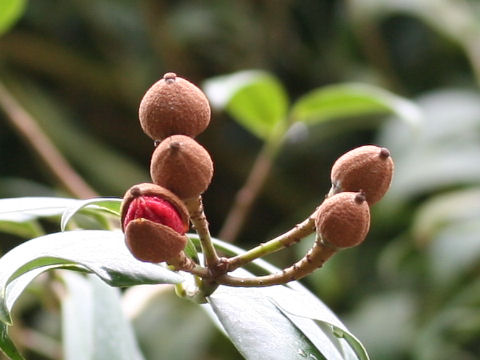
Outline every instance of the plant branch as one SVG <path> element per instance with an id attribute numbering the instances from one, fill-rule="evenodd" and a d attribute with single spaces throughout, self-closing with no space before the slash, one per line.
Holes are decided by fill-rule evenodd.
<path id="1" fill-rule="evenodd" d="M 290 267 L 281 271 L 269 275 L 247 278 L 242 278 L 225 274 L 214 279 L 218 284 L 237 287 L 260 287 L 284 284 L 292 281 L 301 279 L 311 273 L 318 268 L 322 267 L 327 260 L 338 251 L 338 249 L 327 243 L 318 236 L 317 237 L 315 244 L 303 258 Z"/>
<path id="2" fill-rule="evenodd" d="M 248 251 L 244 253 L 228 259 L 228 271 L 232 271 L 256 259 L 290 246 L 298 242 L 315 231 L 315 225 L 316 209 L 309 217 L 302 222 L 296 225 L 292 229 L 281 235 Z"/>
<path id="3" fill-rule="evenodd" d="M 32 117 L 15 99 L 5 86 L 0 81 L 0 108 L 2 108 L 15 131 L 19 133 L 41 159 L 48 169 L 65 189 L 74 196 L 80 198 L 89 198 L 99 196 L 76 172 L 48 138 Z"/>

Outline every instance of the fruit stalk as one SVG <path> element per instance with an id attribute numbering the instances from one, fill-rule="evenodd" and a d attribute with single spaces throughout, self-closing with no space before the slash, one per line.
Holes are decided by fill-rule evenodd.
<path id="1" fill-rule="evenodd" d="M 256 247 L 244 253 L 228 259 L 228 270 L 232 271 L 256 259 L 280 250 L 299 242 L 302 239 L 311 234 L 315 231 L 315 221 L 317 210 L 302 222 L 296 225 L 290 230 L 283 234 L 267 242 L 263 243 Z"/>
<path id="2" fill-rule="evenodd" d="M 211 269 L 215 268 L 219 260 L 218 256 L 212 242 L 207 219 L 205 214 L 201 195 L 193 198 L 183 200 L 190 214 L 190 220 L 194 227 L 199 237 L 202 250 L 205 259 L 205 263 L 208 268 Z"/>
<path id="3" fill-rule="evenodd" d="M 261 287 L 284 284 L 294 280 L 298 280 L 306 276 L 322 266 L 328 259 L 338 251 L 338 249 L 330 244 L 322 240 L 318 234 L 314 245 L 303 258 L 288 268 L 272 274 L 263 276 L 248 278 L 242 278 L 226 274 L 218 277 L 215 280 L 218 284 L 239 287 Z"/>

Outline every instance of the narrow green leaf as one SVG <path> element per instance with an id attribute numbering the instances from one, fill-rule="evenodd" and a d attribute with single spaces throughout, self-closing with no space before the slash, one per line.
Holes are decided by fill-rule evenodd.
<path id="1" fill-rule="evenodd" d="M 291 117 L 293 121 L 300 121 L 310 124 L 314 124 L 329 120 L 355 116 L 361 116 L 375 114 L 395 114 L 412 124 L 414 126 L 418 125 L 422 117 L 420 110 L 414 103 L 407 100 L 385 90 L 371 85 L 356 83 L 345 83 L 347 84 L 330 85 L 313 90 L 297 100 L 293 106 L 291 112 Z"/>
<path id="2" fill-rule="evenodd" d="M 332 334 L 339 339 L 338 344 L 341 351 L 345 354 L 352 350 L 356 353 L 356 358 L 363 360 L 369 360 L 369 357 L 364 346 L 340 321 L 331 311 L 328 307 L 316 298 L 309 294 L 297 292 L 292 292 L 282 295 L 281 292 L 287 292 L 283 289 L 277 289 L 278 293 L 276 297 L 271 299 L 287 317 L 301 329 L 306 325 L 304 319 L 311 319 L 326 325 Z M 319 337 L 309 337 L 314 344 Z M 346 340 L 347 344 L 340 342 L 341 338 Z M 346 348 L 349 345 L 351 349 Z"/>
<path id="3" fill-rule="evenodd" d="M 113 286 L 127 286 L 139 284 L 176 283 L 183 281 L 182 277 L 178 274 L 170 271 L 163 266 L 139 261 L 132 256 L 124 244 L 124 235 L 120 232 L 93 230 L 80 230 L 46 235 L 21 244 L 0 258 L 0 321 L 10 322 L 9 314 L 10 310 L 7 306 L 8 292 L 11 288 L 7 286 L 15 279 L 28 272 L 42 267 L 47 271 L 51 266 L 62 267 L 73 267 L 77 270 L 85 269 L 96 274 L 104 281 Z"/>
<path id="4" fill-rule="evenodd" d="M 184 250 L 185 254 L 192 259 L 197 263 L 199 263 L 199 259 L 197 250 L 195 245 L 191 238 L 188 238 L 188 241 L 186 246 Z"/>
<path id="5" fill-rule="evenodd" d="M 126 360 L 139 360 L 143 358 L 136 342 L 132 327 L 125 317 L 122 310 L 120 293 L 118 289 L 109 286 L 92 276 L 83 276 L 70 272 L 62 272 L 61 276 L 67 288 L 67 293 L 62 300 L 62 313 L 64 348 L 65 360 L 107 360 L 111 359 Z"/>
<path id="6" fill-rule="evenodd" d="M 260 71 L 245 71 L 213 78 L 205 82 L 204 89 L 212 105 L 217 108 L 227 110 L 230 115 L 238 122 L 249 131 L 260 138 L 265 139 L 269 138 L 276 130 L 279 125 L 286 120 L 288 105 L 288 98 L 284 88 L 277 78 L 266 72 Z"/>
<path id="7" fill-rule="evenodd" d="M 0 220 L 5 221 L 23 222 L 42 217 L 59 216 L 67 209 L 72 208 L 83 201 L 69 198 L 45 197 L 20 197 L 16 198 L 0 199 Z"/>
<path id="8" fill-rule="evenodd" d="M 0 350 L 2 350 L 4 354 L 8 356 L 9 359 L 14 360 L 25 360 L 23 356 L 20 353 L 13 342 L 8 335 L 8 325 L 2 322 L 0 322 Z"/>
<path id="9" fill-rule="evenodd" d="M 71 219 L 80 211 L 85 208 L 103 211 L 110 213 L 117 216 L 120 216 L 120 206 L 123 200 L 116 198 L 92 198 L 94 199 L 81 200 L 77 202 L 76 206 L 66 209 L 62 216 L 61 221 L 61 230 L 65 231 L 66 227 Z"/>
<path id="10" fill-rule="evenodd" d="M 23 13 L 26 5 L 26 0 L 2 0 L 0 3 L 0 35 L 4 33 L 11 28 L 18 19 Z"/>
<path id="11" fill-rule="evenodd" d="M 306 358 L 315 359 L 324 359 L 321 353 L 307 338 L 268 298 L 271 288 L 235 288 L 223 286 L 217 289 L 208 299 L 210 305 L 233 343 L 242 355 L 247 359 L 275 360 L 280 359 L 285 360 Z"/>
<path id="12" fill-rule="evenodd" d="M 368 360 L 368 356 L 363 345 L 357 339 L 328 307 L 298 282 L 291 282 L 284 286 L 276 286 L 265 288 L 249 288 L 241 289 L 221 286 L 208 299 L 213 311 L 218 317 L 223 328 L 242 354 L 248 358 L 264 358 L 263 352 L 265 347 L 269 346 L 276 347 L 275 340 L 270 341 L 271 335 L 255 339 L 253 334 L 255 330 L 251 330 L 249 335 L 248 328 L 255 329 L 260 328 L 262 332 L 269 332 L 270 321 L 278 322 L 287 328 L 286 332 L 296 344 L 302 344 L 306 346 L 297 349 L 297 354 L 283 344 L 279 345 L 286 352 L 277 357 L 283 359 L 296 358 L 300 359 L 311 354 L 319 359 L 323 358 L 345 360 L 357 359 Z M 217 239 L 213 239 L 215 247 L 229 255 L 237 255 L 246 251 Z M 281 270 L 260 259 L 253 262 L 257 270 L 264 273 L 273 273 Z M 233 273 L 238 276 L 253 276 L 249 272 L 240 269 Z M 198 237 L 190 233 L 192 243 L 198 244 Z M 243 317 L 236 319 L 235 311 L 243 313 Z M 240 331 L 236 326 L 236 322 L 241 322 Z M 275 305 L 277 313 L 271 309 L 270 305 Z M 255 343 L 259 339 L 264 339 L 263 343 Z M 269 300 L 270 306 L 264 303 Z M 283 318 L 290 320 L 286 323 Z M 220 300 L 215 297 L 221 295 Z M 265 312 L 266 318 L 262 317 Z"/>

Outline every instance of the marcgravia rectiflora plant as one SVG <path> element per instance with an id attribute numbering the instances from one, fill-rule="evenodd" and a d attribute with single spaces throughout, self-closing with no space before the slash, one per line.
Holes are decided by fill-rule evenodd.
<path id="1" fill-rule="evenodd" d="M 61 232 L 39 236 L 18 246 L 0 258 L 0 349 L 12 359 L 23 360 L 7 331 L 12 322 L 11 310 L 19 295 L 34 277 L 46 270 L 65 268 L 94 274 L 111 286 L 122 287 L 143 284 L 173 284 L 176 295 L 210 307 L 210 314 L 244 357 L 248 359 L 368 359 L 368 354 L 359 341 L 322 302 L 296 281 L 322 267 L 331 257 L 345 249 L 360 245 L 366 238 L 370 228 L 370 208 L 386 194 L 392 180 L 394 165 L 388 149 L 374 145 L 365 145 L 346 152 L 334 162 L 331 171 L 331 188 L 306 218 L 284 233 L 245 251 L 210 235 L 209 224 L 201 195 L 207 191 L 214 175 L 214 157 L 194 138 L 207 129 L 211 119 L 210 103 L 205 94 L 195 85 L 169 71 L 147 90 L 139 106 L 140 127 L 153 141 L 150 169 L 151 182 L 132 184 L 122 199 L 103 198 L 83 200 L 52 198 L 29 198 L 26 208 L 13 213 L 23 222 L 26 217 L 61 215 Z M 122 347 L 107 347 L 111 358 L 134 359 L 143 358 L 133 338 L 123 339 L 132 331 L 126 320 L 121 327 L 100 319 L 92 322 L 91 339 L 83 344 L 93 353 L 103 347 L 102 333 L 115 337 L 135 355 L 127 355 Z M 281 269 L 275 268 L 260 258 L 295 245 L 305 239 L 314 240 L 304 256 Z M 93 217 L 92 212 L 105 230 L 89 230 L 77 224 L 77 215 Z M 70 288 L 80 280 L 58 272 L 58 276 Z M 5 199 L 0 202 L 1 209 L 18 203 L 16 199 Z M 67 310 L 72 305 L 71 297 L 60 297 Z M 66 350 L 77 343 L 65 334 Z M 115 301 L 120 295 L 115 293 L 109 306 L 115 309 Z M 98 283 L 88 283 L 81 286 L 92 287 L 98 290 Z M 229 217 L 240 217 L 246 214 L 232 212 Z M 279 136 L 272 142 L 278 150 Z M 120 230 L 115 220 L 112 215 L 120 218 Z M 280 127 L 285 135 L 288 126 Z M 96 303 L 90 297 L 86 304 Z M 260 135 L 265 128 L 256 128 Z M 123 316 L 119 309 L 116 316 Z M 6 217 L 10 221 L 16 217 Z"/>
<path id="2" fill-rule="evenodd" d="M 359 245 L 366 238 L 370 225 L 370 206 L 379 201 L 389 188 L 392 178 L 394 165 L 388 149 L 372 145 L 361 146 L 342 155 L 333 165 L 331 173 L 332 188 L 327 197 L 304 222 L 297 225 L 288 232 L 241 255 L 229 258 L 220 256 L 212 244 L 201 197 L 202 193 L 207 190 L 213 175 L 213 163 L 208 151 L 193 138 L 206 129 L 210 121 L 210 107 L 205 95 L 198 87 L 173 73 L 168 73 L 147 91 L 140 105 L 139 116 L 142 130 L 154 140 L 156 146 L 151 161 L 150 172 L 153 184 L 136 184 L 126 192 L 122 208 L 122 224 L 128 247 L 139 260 L 156 262 L 165 261 L 175 270 L 184 270 L 205 279 L 209 287 L 204 295 L 209 295 L 219 285 L 256 287 L 282 284 L 302 278 L 321 266 L 334 254 L 342 249 Z M 315 232 L 316 239 L 313 246 L 304 257 L 290 267 L 268 275 L 253 277 L 240 277 L 229 274 L 234 270 L 245 265 L 258 257 L 290 246 Z M 203 265 L 185 256 L 183 250 L 187 243 L 185 234 L 188 218 L 198 234 L 205 259 Z"/>

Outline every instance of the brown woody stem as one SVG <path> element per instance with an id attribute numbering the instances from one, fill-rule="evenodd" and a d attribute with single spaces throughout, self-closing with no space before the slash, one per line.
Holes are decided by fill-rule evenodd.
<path id="1" fill-rule="evenodd" d="M 298 242 L 315 231 L 315 223 L 316 211 L 306 219 L 287 232 L 283 234 L 244 253 L 228 259 L 228 271 L 232 271 L 256 259 L 290 246 Z"/>
<path id="2" fill-rule="evenodd" d="M 190 219 L 199 237 L 202 250 L 204 255 L 205 261 L 206 266 L 210 269 L 214 269 L 219 261 L 219 258 L 213 245 L 210 234 L 208 222 L 205 215 L 201 196 L 184 200 L 184 202 L 190 214 Z"/>
<path id="3" fill-rule="evenodd" d="M 242 278 L 225 274 L 214 279 L 218 284 L 237 287 L 259 287 L 284 284 L 288 282 L 300 279 L 311 273 L 318 268 L 320 268 L 330 257 L 336 253 L 338 249 L 325 242 L 318 236 L 314 245 L 306 255 L 300 260 L 290 267 L 281 271 L 269 275 L 249 278 Z"/>
<path id="4" fill-rule="evenodd" d="M 94 190 L 79 176 L 53 144 L 38 125 L 34 119 L 15 99 L 5 86 L 0 81 L 0 106 L 4 111 L 14 129 L 20 134 L 36 153 L 49 170 L 67 191 L 76 197 L 81 198 L 89 198 L 98 196 Z"/>

